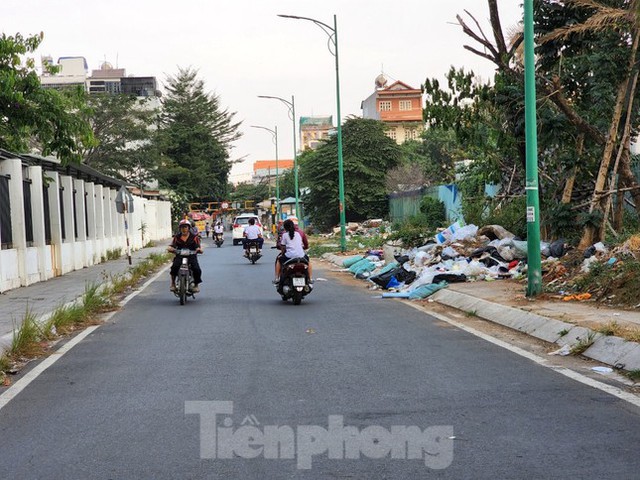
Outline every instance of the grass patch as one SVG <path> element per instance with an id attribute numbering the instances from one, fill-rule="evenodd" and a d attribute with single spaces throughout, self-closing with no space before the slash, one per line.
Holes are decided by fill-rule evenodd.
<path id="1" fill-rule="evenodd" d="M 564 329 L 557 333 L 561 336 L 559 337 L 562 337 L 568 334 L 569 332 L 569 330 L 568 329 Z"/>
<path id="2" fill-rule="evenodd" d="M 116 260 L 122 257 L 122 249 L 120 248 L 114 248 L 116 249 L 111 249 L 107 250 L 106 255 L 106 259 L 109 260 Z"/>
<path id="3" fill-rule="evenodd" d="M 465 311 L 465 315 L 468 317 L 478 317 L 477 310 L 471 310 L 469 311 Z"/>
<path id="4" fill-rule="evenodd" d="M 635 382 L 636 382 L 640 381 L 640 370 L 638 369 L 634 370 L 632 370 L 626 373 L 626 375 L 627 377 Z"/>
<path id="5" fill-rule="evenodd" d="M 32 357 L 41 354 L 44 349 L 42 342 L 44 340 L 42 332 L 42 328 L 38 324 L 37 319 L 33 312 L 28 308 L 23 318 L 20 328 L 14 330 L 12 341 L 8 354 L 11 357 Z"/>
<path id="6" fill-rule="evenodd" d="M 640 328 L 631 326 L 623 325 L 618 324 L 616 321 L 611 321 L 598 327 L 596 331 L 604 335 L 609 336 L 616 336 L 624 339 L 628 341 L 636 342 L 640 343 Z"/>
<path id="7" fill-rule="evenodd" d="M 577 278 L 573 284 L 575 291 L 582 292 L 590 292 L 596 300 L 605 300 L 612 304 L 630 307 L 638 305 L 638 297 L 637 292 L 640 291 L 640 261 L 636 260 L 631 257 L 626 257 L 618 260 L 614 265 L 610 265 L 605 262 L 594 262 L 591 266 L 589 272 Z"/>
<path id="8" fill-rule="evenodd" d="M 590 332 L 584 339 L 580 339 L 576 344 L 571 347 L 570 353 L 574 355 L 580 355 L 585 351 L 594 343 L 595 339 L 595 332 Z"/>

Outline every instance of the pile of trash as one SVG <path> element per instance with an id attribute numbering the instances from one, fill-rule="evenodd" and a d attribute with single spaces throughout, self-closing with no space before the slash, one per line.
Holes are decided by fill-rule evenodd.
<path id="1" fill-rule="evenodd" d="M 480 228 L 475 225 L 461 225 L 457 222 L 437 234 L 426 245 L 407 250 L 393 244 L 386 244 L 382 250 L 371 250 L 362 255 L 353 256 L 342 260 L 342 266 L 358 278 L 370 281 L 373 288 L 386 290 L 394 295 L 383 294 L 383 296 L 399 296 L 407 298 L 422 298 L 451 283 L 473 281 L 494 281 L 504 279 L 524 279 L 527 273 L 527 242 L 517 239 L 515 235 L 498 225 L 488 225 Z M 550 243 L 541 241 L 540 248 L 543 259 L 543 275 L 546 283 L 566 281 L 568 276 L 575 274 L 575 268 L 567 268 L 560 259 L 570 253 L 574 263 L 578 252 L 561 239 Z M 602 243 L 596 243 L 580 255 L 580 271 L 587 272 L 594 262 L 607 262 L 613 265 L 617 260 Z M 640 237 L 632 239 L 614 251 L 640 256 Z"/>
<path id="2" fill-rule="evenodd" d="M 386 237 L 391 230 L 391 223 L 382 219 L 369 219 L 360 223 L 356 222 L 348 222 L 346 225 L 346 234 L 350 236 L 355 236 L 370 237 L 381 236 Z M 332 232 L 325 236 L 329 237 L 341 235 L 341 228 L 339 225 L 338 227 L 334 227 Z"/>

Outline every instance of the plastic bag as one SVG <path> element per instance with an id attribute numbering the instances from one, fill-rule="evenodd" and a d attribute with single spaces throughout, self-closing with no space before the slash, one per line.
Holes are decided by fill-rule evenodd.
<path id="1" fill-rule="evenodd" d="M 342 264 L 344 268 L 348 268 L 352 266 L 354 264 L 364 259 L 365 258 L 361 255 L 357 255 L 344 259 L 342 263 Z"/>
<path id="2" fill-rule="evenodd" d="M 445 281 L 440 283 L 436 284 L 423 285 L 414 289 L 409 292 L 409 299 L 418 299 L 425 298 L 431 295 L 439 290 L 447 287 L 448 285 Z"/>

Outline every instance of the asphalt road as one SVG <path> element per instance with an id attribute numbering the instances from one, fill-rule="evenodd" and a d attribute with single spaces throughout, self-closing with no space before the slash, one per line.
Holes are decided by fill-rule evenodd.
<path id="1" fill-rule="evenodd" d="M 137 296 L 106 324 L 84 339 L 0 411 L 0 475 L 2 479 L 171 479 L 230 478 L 246 479 L 305 478 L 410 479 L 427 477 L 461 479 L 639 478 L 640 411 L 625 402 L 576 382 L 394 300 L 382 300 L 333 273 L 317 269 L 314 276 L 324 278 L 300 306 L 282 302 L 272 286 L 274 250 L 264 249 L 265 256 L 254 266 L 241 256 L 241 247 L 232 247 L 229 233 L 222 249 L 209 245 L 200 261 L 204 271 L 201 295 L 183 307 L 168 290 L 168 272 Z"/>

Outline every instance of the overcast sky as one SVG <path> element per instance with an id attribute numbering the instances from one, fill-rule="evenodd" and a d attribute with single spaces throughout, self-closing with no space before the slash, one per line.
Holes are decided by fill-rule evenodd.
<path id="1" fill-rule="evenodd" d="M 175 74 L 179 66 L 197 68 L 208 90 L 219 95 L 223 106 L 237 113 L 243 135 L 232 151 L 232 158 L 245 158 L 244 163 L 234 166 L 233 172 L 248 171 L 255 160 L 274 158 L 274 146 L 268 132 L 250 126 L 278 127 L 280 158 L 292 158 L 293 128 L 285 106 L 278 101 L 258 99 L 257 94 L 295 98 L 297 116 L 336 115 L 334 57 L 327 51 L 327 36 L 311 22 L 278 18 L 277 13 L 312 17 L 332 26 L 334 13 L 338 22 L 342 118 L 361 114 L 360 103 L 374 91 L 374 78 L 383 71 L 390 81 L 400 80 L 418 89 L 426 78 L 443 78 L 451 65 L 473 70 L 484 78 L 492 76 L 493 65 L 462 48 L 471 42 L 456 24 L 456 14 L 473 13 L 489 37 L 487 0 L 405 0 L 401 2 L 370 0 L 147 0 L 98 2 L 91 0 L 2 0 L 0 23 L 5 34 L 44 32 L 44 40 L 36 55 L 51 55 L 55 60 L 62 56 L 85 56 L 90 70 L 97 69 L 106 60 L 136 76 L 156 76 L 162 84 L 167 74 Z M 498 0 L 504 30 L 516 26 L 523 16 L 522 0 Z"/>

